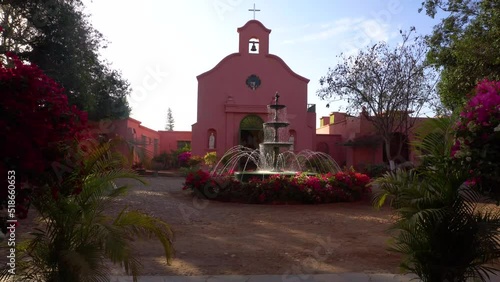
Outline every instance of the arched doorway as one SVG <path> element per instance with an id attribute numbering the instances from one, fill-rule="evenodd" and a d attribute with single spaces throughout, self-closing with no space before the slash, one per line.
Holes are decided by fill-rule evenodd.
<path id="1" fill-rule="evenodd" d="M 254 149 L 259 149 L 259 144 L 263 142 L 263 119 L 256 115 L 248 115 L 242 119 L 240 123 L 239 134 L 239 145 Z"/>

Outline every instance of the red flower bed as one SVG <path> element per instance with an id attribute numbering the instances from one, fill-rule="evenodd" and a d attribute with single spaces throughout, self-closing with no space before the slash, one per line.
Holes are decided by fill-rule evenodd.
<path id="1" fill-rule="evenodd" d="M 192 173 L 187 176 L 183 189 L 193 191 L 196 195 L 213 200 L 230 201 L 249 203 L 272 204 L 300 203 L 305 204 L 314 204 L 340 202 L 348 202 L 360 200 L 364 194 L 371 192 L 369 184 L 370 179 L 367 175 L 351 171 L 345 171 L 334 174 L 331 173 L 313 176 L 298 173 L 296 176 L 277 175 L 273 175 L 266 179 L 252 179 L 246 183 L 237 181 L 233 176 L 229 175 L 213 178 L 205 171 L 200 170 L 195 173 Z"/>

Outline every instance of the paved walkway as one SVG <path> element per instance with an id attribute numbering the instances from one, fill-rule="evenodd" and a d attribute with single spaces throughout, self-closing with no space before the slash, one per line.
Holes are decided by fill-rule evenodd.
<path id="1" fill-rule="evenodd" d="M 345 282 L 401 282 L 418 281 L 414 275 L 379 274 L 351 273 L 336 273 L 338 274 L 294 275 L 247 275 L 243 276 L 237 275 L 194 276 L 143 276 L 139 278 L 139 282 L 223 282 Z M 129 276 L 113 276 L 110 282 L 131 282 L 134 280 Z M 496 282 L 500 282 L 500 273 L 499 275 L 492 277 L 490 281 Z"/>

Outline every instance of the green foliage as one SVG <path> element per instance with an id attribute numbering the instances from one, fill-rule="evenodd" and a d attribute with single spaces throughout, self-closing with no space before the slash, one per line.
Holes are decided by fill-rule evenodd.
<path id="1" fill-rule="evenodd" d="M 178 149 L 172 153 L 177 154 L 179 154 L 185 152 L 189 152 L 191 151 L 191 147 L 190 144 L 186 144 L 180 149 Z"/>
<path id="2" fill-rule="evenodd" d="M 374 178 L 382 176 L 382 175 L 388 171 L 388 168 L 386 164 L 382 163 L 383 164 L 369 164 L 365 165 L 363 169 L 363 173 L 367 174 L 369 177 Z"/>
<path id="3" fill-rule="evenodd" d="M 173 167 L 174 162 L 176 162 L 176 158 L 173 157 L 172 154 L 169 154 L 165 152 L 153 157 L 152 160 L 154 162 L 159 166 L 159 170 L 164 169 L 169 169 Z"/>
<path id="4" fill-rule="evenodd" d="M 451 162 L 451 148 L 455 142 L 454 138 L 454 130 L 453 126 L 456 120 L 456 116 L 449 117 L 444 117 L 429 119 L 419 126 L 415 131 L 415 141 L 411 143 L 421 160 L 421 167 L 430 167 L 437 164 L 440 166 L 446 166 L 446 164 Z"/>
<path id="5" fill-rule="evenodd" d="M 24 59 L 38 66 L 49 76 L 65 88 L 68 96 L 69 103 L 88 112 L 90 120 L 98 120 L 106 118 L 114 119 L 125 118 L 129 116 L 130 110 L 126 98 L 130 91 L 129 83 L 121 77 L 121 73 L 112 69 L 109 63 L 99 59 L 99 50 L 106 47 L 102 34 L 92 27 L 84 12 L 84 3 L 80 0 L 63 1 L 57 0 L 26 0 L 24 1 L 2 1 L 0 8 L 0 25 L 4 29 L 0 34 L 0 55 L 10 51 L 18 54 L 20 58 Z"/>
<path id="6" fill-rule="evenodd" d="M 477 83 L 485 78 L 492 80 L 500 80 L 500 40 L 500 3 L 495 0 L 425 0 L 423 8 L 428 16 L 434 17 L 439 10 L 447 13 L 446 17 L 442 19 L 440 23 L 434 27 L 432 34 L 426 38 L 430 49 L 427 56 L 429 63 L 442 70 L 441 79 L 438 84 L 438 91 L 444 105 L 453 110 L 461 108 L 467 100 L 467 94 L 471 93 Z"/>
<path id="7" fill-rule="evenodd" d="M 172 231 L 169 225 L 159 219 L 138 211 L 125 208 L 116 216 L 109 215 L 108 209 L 115 200 L 126 192 L 128 187 L 114 184 L 116 179 L 129 178 L 144 183 L 134 172 L 123 168 L 122 164 L 110 148 L 110 142 L 90 148 L 87 152 L 77 152 L 74 156 L 81 164 L 77 166 L 56 185 L 48 189 L 41 189 L 32 203 L 39 213 L 39 227 L 31 234 L 31 238 L 19 246 L 18 253 L 16 281 L 106 281 L 109 270 L 106 263 L 107 260 L 124 268 L 127 273 L 134 276 L 136 282 L 141 266 L 132 242 L 140 238 L 156 237 L 162 244 L 168 264 L 173 256 Z"/>
<path id="8" fill-rule="evenodd" d="M 199 168 L 200 164 L 203 162 L 203 158 L 199 156 L 190 156 L 192 157 L 188 160 L 187 165 L 192 168 Z"/>
<path id="9" fill-rule="evenodd" d="M 183 148 L 173 151 L 170 152 L 172 153 L 162 152 L 162 153 L 158 155 L 153 157 L 152 160 L 154 162 L 161 163 L 162 165 L 162 169 L 170 169 L 179 168 L 180 166 L 179 161 L 178 159 L 180 154 L 187 152 L 190 152 L 191 149 L 189 145 L 185 145 Z M 201 162 L 201 160 L 195 158 L 192 163 L 194 166 L 196 162 Z"/>
<path id="10" fill-rule="evenodd" d="M 152 161 L 151 166 L 152 170 L 157 171 L 162 170 L 164 168 L 164 164 L 162 162 Z"/>
<path id="11" fill-rule="evenodd" d="M 402 268 L 417 275 L 424 281 L 465 281 L 469 278 L 476 278 L 486 282 L 492 270 L 487 264 L 500 257 L 500 242 L 498 235 L 500 224 L 500 213 L 480 209 L 477 204 L 481 195 L 465 183 L 469 176 L 467 168 L 458 167 L 451 161 L 450 152 L 454 137 L 451 132 L 452 118 L 429 120 L 420 130 L 414 145 L 423 155 L 423 165 L 414 170 L 389 172 L 371 183 L 379 188 L 373 199 L 374 206 L 380 208 L 388 199 L 398 215 L 397 220 L 393 227 L 394 239 L 391 245 L 391 250 L 403 254 Z"/>
<path id="12" fill-rule="evenodd" d="M 167 161 L 168 157 L 169 153 L 168 155 L 166 152 L 164 152 L 158 155 L 153 157 L 152 160 L 156 162 L 166 163 L 165 162 Z"/>
<path id="13" fill-rule="evenodd" d="M 205 156 L 203 158 L 204 163 L 209 166 L 212 166 L 216 164 L 217 162 L 217 154 L 214 150 L 214 152 L 207 152 Z"/>
<path id="14" fill-rule="evenodd" d="M 193 166 L 190 166 L 186 167 L 180 167 L 179 170 L 180 174 L 184 177 L 186 177 L 191 174 L 197 172 L 200 168 L 198 166 L 192 167 Z"/>
<path id="15" fill-rule="evenodd" d="M 374 184 L 379 185 L 382 192 L 377 194 L 375 198 L 375 205 L 379 207 L 389 198 L 398 215 L 398 220 L 393 227 L 395 239 L 390 249 L 404 255 L 401 268 L 416 274 L 424 281 L 464 281 L 470 277 L 478 278 L 484 281 L 488 281 L 488 273 L 492 271 L 486 264 L 500 257 L 500 242 L 497 236 L 500 226 L 500 214 L 478 209 L 477 204 L 480 196 L 477 192 L 462 184 L 464 177 L 441 169 L 431 172 L 403 171 L 389 172 L 383 177 L 376 180 Z"/>

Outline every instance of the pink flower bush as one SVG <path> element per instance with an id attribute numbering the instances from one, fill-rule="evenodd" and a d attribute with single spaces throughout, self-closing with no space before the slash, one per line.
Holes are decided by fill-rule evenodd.
<path id="1" fill-rule="evenodd" d="M 468 184 L 472 186 L 479 185 L 480 190 L 492 192 L 497 195 L 499 191 L 493 191 L 500 183 L 499 175 L 500 171 L 499 158 L 500 160 L 500 82 L 484 80 L 477 85 L 474 96 L 468 102 L 460 114 L 459 120 L 455 126 L 456 133 L 455 134 L 456 140 L 451 152 L 451 156 L 461 168 L 465 169 L 470 168 L 472 177 Z"/>
<path id="2" fill-rule="evenodd" d="M 199 195 L 216 200 L 268 204 L 300 203 L 313 204 L 339 202 L 349 202 L 361 199 L 364 194 L 372 192 L 369 185 L 370 179 L 367 175 L 352 171 L 345 171 L 334 174 L 330 173 L 318 175 L 296 174 L 298 175 L 272 175 L 265 179 L 252 178 L 246 183 L 240 182 L 230 175 L 212 178 L 208 173 L 200 170 L 187 176 L 183 190 L 189 189 Z"/>
<path id="3" fill-rule="evenodd" d="M 185 167 L 189 165 L 188 164 L 191 158 L 191 152 L 184 152 L 178 155 L 178 160 L 179 164 L 181 167 Z"/>

